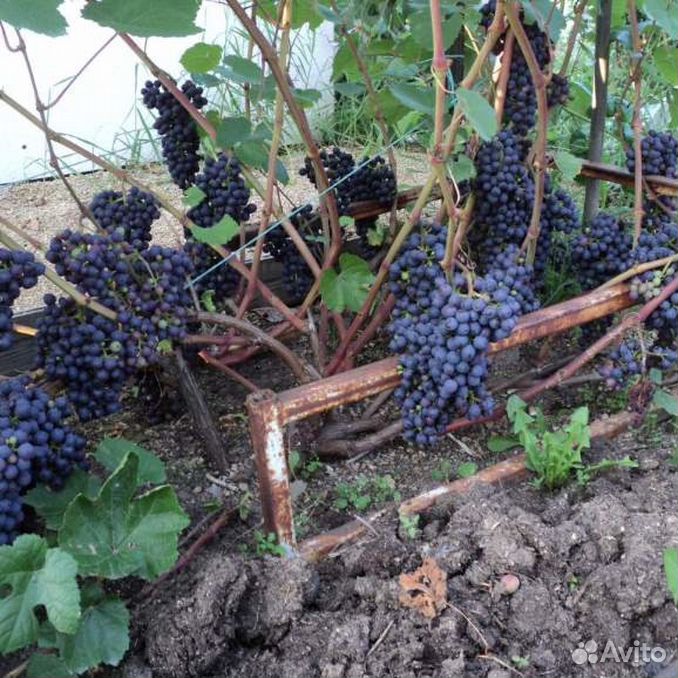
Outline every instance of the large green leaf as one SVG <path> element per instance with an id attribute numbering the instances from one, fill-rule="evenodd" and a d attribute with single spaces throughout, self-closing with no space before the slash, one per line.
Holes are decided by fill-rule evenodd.
<path id="1" fill-rule="evenodd" d="M 104 438 L 98 446 L 94 455 L 98 462 L 110 472 L 115 471 L 129 452 L 133 452 L 138 458 L 139 463 L 138 467 L 137 484 L 141 485 L 146 483 L 159 484 L 165 482 L 166 478 L 165 466 L 161 460 L 151 452 L 125 439 L 119 438 Z"/>
<path id="2" fill-rule="evenodd" d="M 0 0 L 0 20 L 16 28 L 25 29 L 51 36 L 58 36 L 66 33 L 67 22 L 57 9 L 62 4 L 62 0 Z"/>
<path id="3" fill-rule="evenodd" d="M 108 598 L 88 607 L 83 610 L 81 622 L 74 635 L 58 634 L 56 641 L 60 657 L 67 669 L 76 674 L 81 673 L 102 663 L 117 666 L 129 647 L 129 613 L 123 601 L 116 598 Z"/>
<path id="4" fill-rule="evenodd" d="M 653 50 L 651 63 L 653 63 L 657 71 L 667 84 L 673 87 L 678 86 L 678 47 L 667 45 L 660 45 Z"/>
<path id="5" fill-rule="evenodd" d="M 302 108 L 311 108 L 321 99 L 321 92 L 316 89 L 303 89 L 295 88 L 293 91 L 294 97 Z"/>
<path id="6" fill-rule="evenodd" d="M 422 87 L 406 83 L 397 83 L 390 86 L 390 91 L 395 98 L 408 109 L 413 110 L 433 116 L 435 107 L 435 93 L 433 88 L 429 87 Z"/>
<path id="7" fill-rule="evenodd" d="M 523 2 L 522 5 L 527 22 L 531 23 L 535 23 L 543 30 L 547 31 L 549 36 L 553 42 L 557 44 L 561 33 L 566 24 L 565 18 L 561 10 L 550 0 L 529 0 Z"/>
<path id="8" fill-rule="evenodd" d="M 218 66 L 221 60 L 222 54 L 222 48 L 217 45 L 213 45 L 202 42 L 198 42 L 184 52 L 180 60 L 181 64 L 188 71 L 193 74 L 206 73 L 212 70 Z"/>
<path id="9" fill-rule="evenodd" d="M 115 579 L 130 575 L 136 575 L 145 579 L 153 579 L 173 565 L 177 557 L 177 536 L 190 522 L 181 508 L 173 489 L 168 486 L 160 486 L 134 499 L 139 463 L 138 457 L 130 451 L 116 471 L 106 480 L 95 500 L 79 495 L 68 507 L 59 534 L 59 545 L 76 559 L 81 574 Z"/>
<path id="10" fill-rule="evenodd" d="M 66 667 L 59 657 L 53 654 L 44 654 L 35 652 L 30 658 L 26 670 L 26 678 L 69 678 L 73 675 Z"/>
<path id="11" fill-rule="evenodd" d="M 194 23 L 200 3 L 198 0 L 93 0 L 86 4 L 82 12 L 82 16 L 104 26 L 109 27 L 119 32 L 123 32 L 142 37 L 160 36 L 165 37 L 190 35 L 202 30 Z"/>
<path id="12" fill-rule="evenodd" d="M 266 170 L 268 165 L 268 155 L 269 153 L 267 145 L 261 142 L 253 140 L 247 140 L 237 145 L 234 150 L 235 155 L 244 165 L 255 168 Z"/>
<path id="13" fill-rule="evenodd" d="M 226 78 L 242 84 L 259 82 L 263 77 L 263 73 L 261 69 L 257 64 L 250 60 L 236 55 L 228 55 L 223 58 L 223 67 L 217 70 Z"/>
<path id="14" fill-rule="evenodd" d="M 341 312 L 347 309 L 357 312 L 361 307 L 367 297 L 370 285 L 374 282 L 374 277 L 366 261 L 355 255 L 349 254 L 342 254 L 339 261 L 341 270 L 339 274 L 332 269 L 325 272 L 321 280 L 320 289 L 323 301 L 331 311 Z"/>
<path id="15" fill-rule="evenodd" d="M 7 653 L 30 645 L 38 639 L 39 621 L 34 612 L 37 606 L 44 606 L 49 622 L 62 633 L 75 633 L 80 617 L 80 595 L 76 578 L 78 569 L 76 561 L 67 553 L 59 548 L 48 548 L 46 540 L 36 535 L 29 534 L 18 537 L 13 545 L 0 547 L 0 590 L 5 589 L 4 597 L 0 598 L 0 653 Z"/>
<path id="16" fill-rule="evenodd" d="M 411 30 L 411 34 L 418 44 L 429 52 L 433 50 L 432 35 L 432 26 L 430 10 L 428 9 L 412 13 L 408 18 Z M 443 30 L 444 48 L 447 49 L 454 43 L 463 25 L 463 14 L 458 12 L 443 21 Z"/>
<path id="17" fill-rule="evenodd" d="M 645 0 L 641 8 L 657 25 L 661 27 L 672 40 L 678 40 L 678 2 L 675 0 Z"/>
<path id="18" fill-rule="evenodd" d="M 195 225 L 191 226 L 191 233 L 197 241 L 214 246 L 223 245 L 229 242 L 239 231 L 239 225 L 233 218 L 228 215 L 224 215 L 221 220 L 211 227 L 202 227 Z"/>
<path id="19" fill-rule="evenodd" d="M 221 120 L 217 129 L 216 143 L 221 148 L 231 149 L 238 143 L 243 141 L 249 138 L 252 130 L 250 121 L 244 117 L 228 117 Z"/>
<path id="20" fill-rule="evenodd" d="M 71 501 L 80 493 L 90 497 L 95 497 L 101 485 L 99 479 L 77 468 L 69 477 L 60 491 L 54 491 L 41 483 L 27 493 L 24 498 L 24 502 L 34 508 L 36 512 L 45 522 L 46 528 L 54 530 L 58 530 L 62 523 L 63 515 Z"/>
<path id="21" fill-rule="evenodd" d="M 584 160 L 564 150 L 560 150 L 555 153 L 555 161 L 564 178 L 569 181 L 574 180 L 580 173 Z"/>
<path id="22" fill-rule="evenodd" d="M 494 110 L 483 96 L 475 91 L 462 88 L 456 90 L 459 105 L 464 113 L 469 123 L 478 133 L 482 139 L 489 140 L 497 131 L 497 123 Z"/>

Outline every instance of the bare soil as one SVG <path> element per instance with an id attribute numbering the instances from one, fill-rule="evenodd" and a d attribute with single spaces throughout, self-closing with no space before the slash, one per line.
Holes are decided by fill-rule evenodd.
<path id="1" fill-rule="evenodd" d="M 583 487 L 574 483 L 549 494 L 526 483 L 512 487 L 478 490 L 422 517 L 415 537 L 406 533 L 393 508 L 361 542 L 344 547 L 316 567 L 293 559 L 257 555 L 255 534 L 262 529 L 255 475 L 243 407 L 244 391 L 216 373 L 198 370 L 232 461 L 228 474 L 220 477 L 203 459 L 200 438 L 185 415 L 148 425 L 146 404 L 133 401 L 125 413 L 87 427 L 90 438 L 112 433 L 129 437 L 157 453 L 168 464 L 168 475 L 195 524 L 218 505 L 241 506 L 243 512 L 184 570 L 159 586 L 152 597 L 135 605 L 133 647 L 123 666 L 108 675 L 158 677 L 207 676 L 292 678 L 423 677 L 595 676 L 601 678 L 675 676 L 678 616 L 667 589 L 662 566 L 663 549 L 678 545 L 678 470 L 669 463 L 678 443 L 675 425 L 653 421 L 589 452 L 590 461 L 629 455 L 639 461 L 639 469 L 607 472 Z M 352 519 L 357 512 L 334 507 L 338 483 L 390 475 L 403 499 L 434 486 L 446 461 L 454 474 L 460 463 L 472 461 L 481 467 L 500 460 L 485 447 L 489 430 L 475 429 L 464 435 L 446 438 L 432 450 L 418 450 L 395 440 L 356 463 L 323 464 L 312 474 L 300 468 L 295 486 L 295 510 L 301 536 L 310 536 Z M 449 606 L 432 622 L 399 604 L 399 574 L 416 569 L 425 557 L 433 557 L 446 573 Z M 666 650 L 666 661 L 628 664 L 614 662 L 574 664 L 571 652 L 590 639 L 597 641 L 600 653 L 608 640 L 622 649 L 644 644 Z M 278 391 L 293 385 L 292 375 L 272 359 L 260 356 L 242 368 L 245 375 Z M 607 406 L 599 393 L 569 390 L 553 395 L 548 408 L 553 416 L 589 397 L 592 408 Z M 318 422 L 290 432 L 291 446 L 307 460 L 314 458 Z M 513 595 L 502 595 L 496 585 L 505 573 L 515 573 L 521 584 Z M 338 413 L 338 419 L 352 420 L 361 409 L 357 406 Z M 516 369 L 517 354 L 504 367 Z M 385 421 L 395 414 L 386 406 Z"/>

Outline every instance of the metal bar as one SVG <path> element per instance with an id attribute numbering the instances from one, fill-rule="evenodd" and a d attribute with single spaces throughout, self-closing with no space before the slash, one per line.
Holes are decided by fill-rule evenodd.
<path id="1" fill-rule="evenodd" d="M 398 508 L 399 515 L 418 514 L 449 501 L 451 498 L 468 493 L 471 489 L 480 485 L 495 486 L 499 485 L 503 486 L 521 481 L 528 476 L 529 472 L 525 465 L 525 454 L 520 454 L 486 468 L 468 478 L 459 479 L 434 488 L 401 503 Z M 371 525 L 384 515 L 386 511 L 382 510 L 363 519 L 351 521 L 327 532 L 308 539 L 299 545 L 299 552 L 302 557 L 310 561 L 315 562 L 327 556 L 341 546 L 365 535 Z M 622 412 L 610 417 L 594 421 L 591 425 L 591 439 L 596 440 L 614 437 L 631 425 L 634 419 L 634 414 L 630 412 Z"/>
<path id="2" fill-rule="evenodd" d="M 284 423 L 289 423 L 320 413 L 338 406 L 358 401 L 398 385 L 400 378 L 398 370 L 398 357 L 392 357 L 295 388 L 279 394 Z M 632 305 L 628 285 L 622 284 L 602 290 L 598 290 L 524 316 L 519 321 L 515 330 L 508 338 L 490 345 L 489 352 L 495 353 L 596 320 Z"/>
<path id="3" fill-rule="evenodd" d="M 295 537 L 287 458 L 284 435 L 284 421 L 278 396 L 270 390 L 263 390 L 249 395 L 246 400 L 251 438 L 255 456 L 265 529 L 276 534 L 279 544 L 292 549 L 295 545 Z"/>

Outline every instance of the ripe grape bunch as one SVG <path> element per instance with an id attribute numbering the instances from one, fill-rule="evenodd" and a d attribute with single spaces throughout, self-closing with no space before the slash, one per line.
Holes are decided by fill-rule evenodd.
<path id="1" fill-rule="evenodd" d="M 651 129 L 648 134 L 641 141 L 642 174 L 662 176 L 675 179 L 678 175 L 678 139 L 668 132 L 660 132 Z M 633 147 L 626 150 L 626 162 L 629 172 L 633 173 L 635 169 L 635 155 Z"/>
<path id="2" fill-rule="evenodd" d="M 405 439 L 420 445 L 435 443 L 455 415 L 473 419 L 492 414 L 495 402 L 485 385 L 489 370 L 488 350 L 490 343 L 508 337 L 524 310 L 533 310 L 537 304 L 531 289 L 531 269 L 516 262 L 517 250 L 501 253 L 493 268 L 474 279 L 472 292 L 466 277 L 457 273 L 449 282 L 439 262 L 444 256 L 446 230 L 438 225 L 428 225 L 409 237 L 399 257 L 390 267 L 390 290 L 397 299 L 390 326 L 391 349 L 400 354 L 401 383 L 394 395 L 402 410 Z"/>
<path id="3" fill-rule="evenodd" d="M 198 153 L 200 141 L 196 124 L 187 111 L 177 100 L 160 82 L 147 81 L 141 91 L 144 105 L 150 110 L 156 110 L 159 114 L 153 125 L 160 135 L 163 155 L 172 179 L 183 190 L 194 183 L 195 176 L 199 169 L 200 157 Z M 207 100 L 203 95 L 203 89 L 188 79 L 181 85 L 181 90 L 198 111 L 207 104 Z"/>
<path id="4" fill-rule="evenodd" d="M 136 187 L 132 187 L 124 197 L 122 193 L 115 191 L 104 191 L 97 194 L 90 204 L 90 209 L 99 227 L 109 234 L 120 231 L 123 240 L 129 243 L 135 250 L 144 250 L 151 241 L 151 228 L 154 221 L 160 217 L 159 203 L 152 194 L 142 191 Z"/>
<path id="5" fill-rule="evenodd" d="M 82 420 L 101 417 L 119 410 L 121 393 L 125 383 L 136 371 L 157 363 L 160 355 L 185 337 L 191 298 L 186 286 L 194 267 L 186 252 L 155 246 L 139 252 L 122 239 L 122 233 L 116 229 L 111 235 L 83 234 L 67 230 L 56 236 L 51 242 L 47 257 L 55 266 L 56 271 L 83 292 L 118 314 L 114 321 L 76 304 L 71 298 L 57 298 L 50 294 L 45 296 L 46 310 L 38 328 L 38 366 L 43 368 L 49 378 L 62 381 L 66 387 L 67 395 Z"/>
<path id="6" fill-rule="evenodd" d="M 575 237 L 571 244 L 571 258 L 576 277 L 584 290 L 594 289 L 627 268 L 632 247 L 632 237 L 626 224 L 612 215 L 604 212 L 599 212 L 582 232 Z"/>
<path id="7" fill-rule="evenodd" d="M 34 256 L 30 252 L 0 248 L 0 351 L 9 349 L 13 342 L 12 326 L 13 310 L 13 305 L 23 289 L 29 289 L 37 285 L 38 277 L 44 273 L 45 269 L 43 265 L 35 260 Z"/>
<path id="8" fill-rule="evenodd" d="M 75 467 L 84 465 L 85 440 L 71 429 L 66 423 L 71 411 L 67 400 L 62 397 L 54 399 L 25 376 L 0 382 L 0 545 L 11 543 L 16 536 L 23 520 L 22 497 L 37 481 L 45 483 L 55 490 L 59 490 Z"/>
<path id="9" fill-rule="evenodd" d="M 215 226 L 225 217 L 230 217 L 240 224 L 248 220 L 257 207 L 250 201 L 250 191 L 242 175 L 242 167 L 236 158 L 221 152 L 217 157 L 207 159 L 201 172 L 196 178 L 195 184 L 205 196 L 200 203 L 189 210 L 187 216 L 200 227 L 207 228 Z M 229 265 L 222 265 L 203 281 L 195 283 L 196 293 L 201 294 L 208 290 L 213 290 L 215 301 L 219 302 L 231 296 L 235 290 L 239 279 L 238 273 Z M 196 241 L 187 230 L 185 250 L 192 261 L 196 271 L 205 271 L 221 260 L 221 256 L 204 243 Z"/>

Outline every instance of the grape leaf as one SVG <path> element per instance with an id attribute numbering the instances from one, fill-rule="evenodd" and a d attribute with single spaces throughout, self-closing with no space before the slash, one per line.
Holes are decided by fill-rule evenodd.
<path id="1" fill-rule="evenodd" d="M 575 179 L 581 170 L 583 163 L 582 159 L 564 150 L 560 150 L 555 153 L 555 161 L 564 178 L 569 181 L 571 181 Z"/>
<path id="2" fill-rule="evenodd" d="M 180 62 L 185 69 L 191 73 L 195 74 L 206 73 L 212 70 L 218 66 L 221 60 L 223 50 L 220 46 L 208 44 L 203 42 L 198 42 L 183 53 Z"/>
<path id="3" fill-rule="evenodd" d="M 73 675 L 56 655 L 50 654 L 35 653 L 30 657 L 26 671 L 27 678 L 69 678 Z"/>
<path id="4" fill-rule="evenodd" d="M 347 82 L 338 82 L 334 83 L 334 87 L 335 91 L 342 95 L 347 96 L 354 96 L 363 95 L 366 90 L 365 85 L 361 83 Z"/>
<path id="5" fill-rule="evenodd" d="M 331 311 L 341 312 L 347 309 L 357 312 L 361 307 L 367 297 L 370 286 L 374 280 L 374 276 L 370 270 L 368 263 L 356 255 L 342 254 L 339 261 L 341 272 L 337 274 L 332 268 L 325 272 L 321 280 L 320 289 L 323 301 Z"/>
<path id="6" fill-rule="evenodd" d="M 183 200 L 184 204 L 190 208 L 198 205 L 206 198 L 206 194 L 199 187 L 194 185 L 188 188 L 184 193 Z"/>
<path id="7" fill-rule="evenodd" d="M 466 154 L 462 154 L 449 162 L 450 169 L 452 176 L 457 183 L 473 178 L 476 176 L 475 166 L 472 160 Z"/>
<path id="8" fill-rule="evenodd" d="M 67 23 L 57 8 L 62 4 L 62 0 L 0 0 L 0 20 L 19 29 L 27 29 L 42 34 L 54 37 L 66 34 Z"/>
<path id="9" fill-rule="evenodd" d="M 0 547 L 0 587 L 10 590 L 0 601 L 0 653 L 8 653 L 34 643 L 38 639 L 39 622 L 34 612 L 35 606 L 44 606 L 49 621 L 58 630 L 64 633 L 73 633 L 77 629 L 80 616 L 80 595 L 76 578 L 78 569 L 76 561 L 61 548 L 48 548 L 45 540 L 37 535 L 27 534 L 17 538 L 13 545 Z"/>
<path id="10" fill-rule="evenodd" d="M 217 129 L 216 143 L 222 148 L 233 148 L 236 144 L 249 138 L 252 130 L 250 121 L 244 117 L 228 117 L 221 120 Z"/>
<path id="11" fill-rule="evenodd" d="M 95 497 L 101 485 L 99 479 L 77 468 L 68 478 L 62 488 L 58 491 L 52 490 L 43 484 L 39 484 L 24 495 L 24 502 L 35 509 L 37 513 L 45 522 L 47 529 L 58 530 L 62 522 L 64 512 L 72 500 L 80 493 L 90 497 Z"/>
<path id="12" fill-rule="evenodd" d="M 268 150 L 265 144 L 258 141 L 248 141 L 237 144 L 234 150 L 236 157 L 245 165 L 259 169 L 266 170 L 268 165 Z"/>
<path id="13" fill-rule="evenodd" d="M 242 84 L 260 81 L 263 77 L 263 73 L 260 67 L 255 63 L 245 58 L 235 55 L 228 55 L 223 58 L 224 66 L 218 71 L 229 79 L 238 82 Z"/>
<path id="14" fill-rule="evenodd" d="M 142 0 L 95 0 L 87 3 L 82 12 L 82 16 L 103 26 L 109 27 L 119 32 L 129 33 L 136 36 L 145 37 L 159 36 L 166 37 L 192 35 L 201 30 L 194 22 L 200 4 L 199 0 Z"/>
<path id="15" fill-rule="evenodd" d="M 416 43 L 430 52 L 433 50 L 432 35 L 432 26 L 430 10 L 428 9 L 414 12 L 408 16 L 408 20 L 411 30 L 411 34 Z M 448 48 L 454 43 L 463 25 L 463 14 L 458 12 L 443 21 L 443 29 L 444 47 Z"/>
<path id="16" fill-rule="evenodd" d="M 210 245 L 223 245 L 229 242 L 239 231 L 239 225 L 233 218 L 228 215 L 224 215 L 221 220 L 214 225 L 209 227 L 202 227 L 195 225 L 191 225 L 191 232 L 193 236 L 197 241 Z"/>
<path id="17" fill-rule="evenodd" d="M 60 657 L 67 669 L 75 674 L 81 673 L 102 663 L 117 666 L 129 647 L 129 613 L 123 601 L 116 598 L 108 598 L 84 609 L 79 627 L 74 635 L 57 634 L 56 641 Z"/>
<path id="18" fill-rule="evenodd" d="M 675 605 L 678 605 L 678 549 L 672 548 L 664 550 L 663 560 L 666 579 L 669 590 L 670 591 Z"/>
<path id="19" fill-rule="evenodd" d="M 125 439 L 103 438 L 94 454 L 96 460 L 110 472 L 116 471 L 127 453 L 132 452 L 139 458 L 137 481 L 137 485 L 142 485 L 146 483 L 159 484 L 165 482 L 166 478 L 165 467 L 162 461 L 149 451 Z"/>
<path id="20" fill-rule="evenodd" d="M 404 83 L 397 83 L 390 86 L 390 92 L 399 102 L 409 109 L 413 110 L 433 116 L 435 105 L 435 93 L 433 89 L 429 87 L 424 88 L 412 84 Z"/>
<path id="21" fill-rule="evenodd" d="M 644 0 L 643 6 L 640 9 L 646 13 L 653 21 L 661 27 L 672 40 L 678 40 L 678 3 L 674 0 Z"/>
<path id="22" fill-rule="evenodd" d="M 295 98 L 301 107 L 305 109 L 313 107 L 321 98 L 321 92 L 316 89 L 304 89 L 294 88 L 293 93 Z"/>
<path id="23" fill-rule="evenodd" d="M 540 29 L 546 31 L 553 42 L 557 44 L 560 35 L 566 24 L 565 18 L 562 12 L 559 8 L 554 6 L 551 0 L 532 0 L 521 3 L 528 23 L 536 23 Z"/>
<path id="24" fill-rule="evenodd" d="M 130 575 L 134 575 L 150 580 L 171 567 L 177 558 L 177 536 L 190 522 L 179 504 L 174 490 L 166 485 L 155 488 L 135 499 L 139 459 L 133 452 L 129 452 L 116 470 L 106 481 L 95 500 L 79 495 L 68 507 L 59 534 L 59 544 L 76 559 L 81 574 L 115 579 Z"/>
<path id="25" fill-rule="evenodd" d="M 655 391 L 653 398 L 653 405 L 662 409 L 670 415 L 678 417 L 678 398 L 670 393 L 663 390 L 659 389 Z"/>
<path id="26" fill-rule="evenodd" d="M 675 67 L 678 62 L 678 47 L 667 45 L 659 45 L 653 51 L 653 55 L 652 62 L 660 75 L 668 85 L 674 87 L 678 86 L 678 68 Z"/>
<path id="27" fill-rule="evenodd" d="M 489 140 L 497 131 L 497 123 L 494 110 L 483 96 L 475 91 L 462 88 L 458 88 L 456 91 L 458 102 L 467 119 L 470 124 L 484 140 Z"/>

